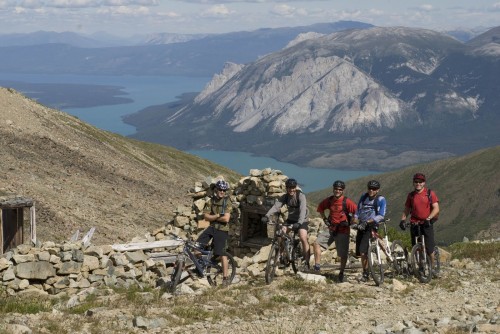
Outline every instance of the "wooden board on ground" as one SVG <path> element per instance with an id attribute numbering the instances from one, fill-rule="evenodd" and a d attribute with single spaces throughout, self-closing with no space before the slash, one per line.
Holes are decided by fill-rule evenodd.
<path id="1" fill-rule="evenodd" d="M 117 251 L 125 251 L 140 250 L 157 248 L 172 247 L 176 247 L 182 244 L 182 241 L 174 240 L 159 240 L 161 241 L 148 242 L 136 243 L 120 244 L 116 244 L 112 245 L 112 248 Z"/>

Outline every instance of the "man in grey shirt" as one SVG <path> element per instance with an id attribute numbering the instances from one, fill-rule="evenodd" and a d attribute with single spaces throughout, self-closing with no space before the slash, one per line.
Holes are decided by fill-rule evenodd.
<path id="1" fill-rule="evenodd" d="M 285 224 L 290 226 L 294 231 L 298 230 L 298 234 L 302 245 L 304 263 L 309 269 L 309 259 L 310 255 L 309 251 L 308 234 L 308 212 L 306 198 L 304 194 L 299 190 L 297 188 L 297 181 L 294 179 L 288 179 L 285 184 L 287 193 L 281 196 L 266 214 L 267 221 L 273 215 L 280 212 L 283 205 L 286 205 L 288 210 L 288 217 Z"/>

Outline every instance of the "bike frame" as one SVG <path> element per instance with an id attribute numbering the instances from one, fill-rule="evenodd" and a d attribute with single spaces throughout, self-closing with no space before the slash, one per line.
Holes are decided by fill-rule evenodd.
<path id="1" fill-rule="evenodd" d="M 383 225 L 384 233 L 384 237 L 380 236 L 380 234 L 373 228 L 371 228 L 371 236 L 369 242 L 369 246 L 370 246 L 375 243 L 376 243 L 377 249 L 377 255 L 379 262 L 380 260 L 380 249 L 383 249 L 382 250 L 388 258 L 391 263 L 393 259 L 389 245 L 389 241 L 387 232 L 386 221 L 381 221 L 378 225 L 382 224 Z"/>
<path id="2" fill-rule="evenodd" d="M 205 270 L 210 263 L 212 257 L 213 251 L 211 247 L 207 249 L 205 245 L 202 245 L 196 242 L 185 240 L 175 235 L 174 236 L 176 239 L 184 243 L 182 253 L 178 255 L 178 258 L 182 257 L 185 263 L 185 257 L 187 256 L 195 266 L 197 275 L 200 277 L 206 277 Z M 202 255 L 198 257 L 194 252 L 198 252 Z"/>

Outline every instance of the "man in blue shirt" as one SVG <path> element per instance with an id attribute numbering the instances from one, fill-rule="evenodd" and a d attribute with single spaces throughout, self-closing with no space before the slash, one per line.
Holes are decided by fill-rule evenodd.
<path id="1" fill-rule="evenodd" d="M 386 212 L 386 199 L 378 193 L 380 189 L 380 183 L 375 180 L 370 180 L 367 185 L 368 191 L 362 195 L 358 203 L 357 210 L 354 217 L 358 227 L 356 238 L 356 255 L 361 257 L 361 262 L 363 270 L 363 273 L 360 279 L 361 281 L 365 282 L 369 279 L 368 268 L 368 246 L 372 228 L 378 228 L 378 223 L 383 220 Z"/>

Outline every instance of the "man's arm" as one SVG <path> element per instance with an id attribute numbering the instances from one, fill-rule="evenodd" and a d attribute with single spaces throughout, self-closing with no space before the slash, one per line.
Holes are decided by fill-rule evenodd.
<path id="1" fill-rule="evenodd" d="M 436 202 L 432 204 L 431 211 L 427 219 L 427 220 L 431 220 L 436 217 L 436 216 L 439 212 L 440 211 L 438 202 Z"/>
<path id="2" fill-rule="evenodd" d="M 298 221 L 298 224 L 302 224 L 305 221 L 307 209 L 306 197 L 305 196 L 303 193 L 300 193 L 299 197 L 300 197 L 300 209 Z"/>

